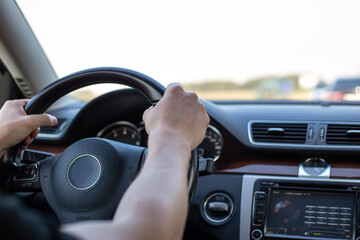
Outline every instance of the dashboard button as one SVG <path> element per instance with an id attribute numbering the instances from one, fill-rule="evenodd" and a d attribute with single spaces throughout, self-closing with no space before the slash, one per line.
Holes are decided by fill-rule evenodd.
<path id="1" fill-rule="evenodd" d="M 257 193 L 256 192 L 255 197 L 256 200 L 265 199 L 265 195 L 266 197 L 265 193 Z"/>
<path id="2" fill-rule="evenodd" d="M 255 204 L 255 207 L 259 209 L 263 209 L 265 206 L 265 201 L 261 200 L 257 200 Z"/>
<path id="3" fill-rule="evenodd" d="M 265 181 L 260 183 L 262 184 L 260 185 L 265 186 L 273 186 L 274 184 L 274 182 L 269 182 Z"/>
<path id="4" fill-rule="evenodd" d="M 251 238 L 254 240 L 258 240 L 262 238 L 263 235 L 261 231 L 262 230 L 256 229 L 254 230 L 253 230 L 251 234 Z"/>
<path id="5" fill-rule="evenodd" d="M 314 135 L 314 129 L 315 128 L 311 127 L 309 129 L 308 135 L 308 139 L 311 140 L 313 139 Z"/>
<path id="6" fill-rule="evenodd" d="M 265 215 L 265 211 L 261 209 L 262 210 L 258 209 L 255 209 L 255 216 L 259 216 L 263 217 Z"/>
<path id="7" fill-rule="evenodd" d="M 264 221 L 265 220 L 261 217 L 258 217 L 254 218 L 254 224 L 257 225 L 263 225 Z"/>
<path id="8" fill-rule="evenodd" d="M 322 140 L 326 139 L 325 138 L 325 128 L 321 128 L 320 131 L 319 139 Z"/>

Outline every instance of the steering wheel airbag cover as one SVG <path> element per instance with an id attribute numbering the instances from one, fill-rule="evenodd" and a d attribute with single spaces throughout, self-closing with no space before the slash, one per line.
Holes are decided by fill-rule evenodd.
<path id="1" fill-rule="evenodd" d="M 97 138 L 87 138 L 79 141 L 67 148 L 63 154 L 59 155 L 55 161 L 45 161 L 40 164 L 49 164 L 53 163 L 53 166 L 42 166 L 40 176 L 41 187 L 51 207 L 56 211 L 59 218 L 62 223 L 67 223 L 82 220 L 98 219 L 98 217 L 110 219 L 112 216 L 121 197 L 124 193 L 131 181 L 135 178 L 142 155 L 145 148 L 120 143 L 109 140 Z M 90 187 L 82 189 L 74 188 L 67 178 L 67 173 L 75 159 L 80 159 L 84 152 L 89 156 L 93 156 L 98 160 L 101 167 L 101 172 L 96 182 Z M 82 214 L 86 212 L 86 216 Z"/>

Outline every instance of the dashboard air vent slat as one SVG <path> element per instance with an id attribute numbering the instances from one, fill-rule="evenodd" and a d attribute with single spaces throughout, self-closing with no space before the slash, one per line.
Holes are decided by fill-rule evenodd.
<path id="1" fill-rule="evenodd" d="M 333 124 L 329 124 L 327 128 L 326 143 L 329 144 L 334 144 L 355 145 L 360 145 L 360 135 L 356 133 L 360 131 L 360 125 L 347 125 Z"/>
<path id="2" fill-rule="evenodd" d="M 307 124 L 287 123 L 253 123 L 252 126 L 252 134 L 254 142 L 277 143 L 304 144 L 306 140 L 307 130 Z M 271 129 L 281 129 L 284 131 L 277 131 L 275 132 Z"/>

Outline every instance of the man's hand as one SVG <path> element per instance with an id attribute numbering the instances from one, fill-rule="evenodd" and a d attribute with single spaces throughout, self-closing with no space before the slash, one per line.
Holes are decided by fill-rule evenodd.
<path id="1" fill-rule="evenodd" d="M 17 100 L 7 101 L 1 109 L 0 112 L 0 157 L 2 157 L 7 150 L 9 148 L 13 146 L 22 141 L 23 141 L 22 147 L 25 149 L 33 140 L 39 132 L 39 126 L 55 126 L 57 123 L 57 119 L 53 116 L 47 114 L 27 115 L 23 107 L 28 103 L 29 99 L 23 99 L 21 100 Z"/>
<path id="2" fill-rule="evenodd" d="M 158 102 L 156 106 L 145 111 L 143 117 L 145 124 L 147 133 L 150 135 L 157 133 L 157 131 L 161 131 L 161 134 L 167 135 L 172 134 L 176 140 L 176 142 L 180 142 L 188 144 L 189 150 L 192 150 L 198 146 L 204 138 L 207 127 L 209 123 L 209 118 L 206 112 L 204 105 L 198 101 L 198 96 L 194 93 L 189 93 L 184 91 L 181 85 L 176 83 L 170 85 L 167 89 L 162 99 Z"/>

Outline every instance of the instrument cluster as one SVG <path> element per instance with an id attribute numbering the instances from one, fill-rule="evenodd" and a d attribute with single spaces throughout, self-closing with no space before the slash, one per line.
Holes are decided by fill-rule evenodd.
<path id="1" fill-rule="evenodd" d="M 133 123 L 126 121 L 119 121 L 111 124 L 102 129 L 96 136 L 99 137 L 121 142 L 124 143 L 139 146 L 147 146 L 147 136 L 143 122 L 141 122 L 138 126 Z M 223 138 L 219 130 L 213 126 L 209 125 L 206 132 L 205 137 L 201 144 L 199 145 L 198 150 L 200 156 L 206 158 L 210 158 L 216 161 L 220 157 L 223 146 Z"/>

